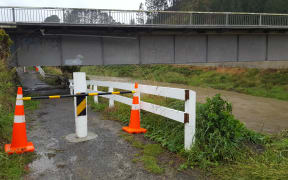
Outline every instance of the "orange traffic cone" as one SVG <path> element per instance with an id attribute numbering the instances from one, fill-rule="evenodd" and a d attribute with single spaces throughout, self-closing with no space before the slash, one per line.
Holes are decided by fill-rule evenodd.
<path id="1" fill-rule="evenodd" d="M 10 144 L 6 144 L 5 147 L 5 152 L 9 154 L 11 154 L 15 153 L 20 154 L 26 152 L 32 152 L 34 151 L 34 147 L 32 143 L 33 142 L 27 142 L 26 129 L 25 116 L 24 111 L 24 107 L 23 100 L 19 100 L 23 97 L 22 87 L 18 87 L 17 97 L 16 102 L 14 117 L 14 121 L 12 137 L 12 143 Z"/>
<path id="2" fill-rule="evenodd" d="M 136 92 L 133 96 L 133 101 L 132 105 L 131 114 L 130 118 L 129 127 L 123 127 L 122 129 L 127 132 L 131 134 L 136 133 L 145 133 L 148 131 L 145 129 L 140 127 L 140 110 L 139 97 L 139 93 L 137 92 L 138 86 L 138 85 L 136 82 L 135 85 Z"/>

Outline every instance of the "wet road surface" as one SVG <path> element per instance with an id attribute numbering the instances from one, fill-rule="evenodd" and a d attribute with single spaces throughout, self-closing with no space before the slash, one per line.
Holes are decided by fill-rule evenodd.
<path id="1" fill-rule="evenodd" d="M 107 120 L 102 120 L 100 113 L 91 112 L 88 108 L 88 131 L 97 134 L 97 138 L 89 141 L 77 143 L 70 143 L 64 138 L 68 135 L 75 132 L 74 103 L 73 99 L 56 99 L 54 100 L 41 100 L 39 108 L 32 112 L 26 111 L 27 123 L 27 132 L 29 141 L 33 141 L 37 157 L 28 167 L 31 172 L 23 178 L 29 180 L 93 180 L 98 179 L 102 180 L 115 179 L 151 180 L 156 179 L 195 179 L 195 177 L 190 175 L 178 172 L 177 170 L 166 172 L 162 175 L 156 175 L 148 172 L 138 163 L 132 163 L 135 154 L 140 152 L 133 147 L 119 136 L 122 126 L 119 122 Z M 27 85 L 33 88 L 37 80 L 37 74 L 33 73 L 27 73 L 22 80 L 23 86 Z M 31 78 L 36 81 L 30 82 Z"/>
<path id="2" fill-rule="evenodd" d="M 70 93 L 68 89 L 64 89 L 62 88 L 49 85 L 42 81 L 41 81 L 39 77 L 40 77 L 39 73 L 32 71 L 27 70 L 27 72 L 23 72 L 23 69 L 21 68 L 17 68 L 17 72 L 19 79 L 20 82 L 23 88 L 24 95 L 31 94 L 44 95 L 61 94 L 65 94 Z"/>

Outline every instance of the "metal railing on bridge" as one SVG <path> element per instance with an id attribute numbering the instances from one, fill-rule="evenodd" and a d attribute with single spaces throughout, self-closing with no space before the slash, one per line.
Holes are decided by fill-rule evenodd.
<path id="1" fill-rule="evenodd" d="M 256 13 L 244 13 L 222 12 L 208 12 L 162 11 L 150 11 L 128 10 L 89 9 L 65 8 L 46 8 L 24 7 L 0 7 L 0 23 L 3 24 L 26 23 L 55 23 L 68 24 L 101 25 L 152 25 L 183 26 L 204 27 L 208 26 L 217 27 L 241 27 L 245 28 L 254 27 L 280 27 L 288 27 L 288 14 L 278 14 Z"/>

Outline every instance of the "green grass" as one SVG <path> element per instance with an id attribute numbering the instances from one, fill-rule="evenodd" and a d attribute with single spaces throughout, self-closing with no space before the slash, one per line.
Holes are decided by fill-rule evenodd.
<path id="1" fill-rule="evenodd" d="M 159 166 L 157 163 L 157 159 L 155 157 L 151 156 L 143 155 L 140 159 L 140 160 L 143 164 L 145 169 L 150 172 L 152 173 L 159 174 L 163 173 L 164 171 L 165 170 L 160 167 Z"/>
<path id="2" fill-rule="evenodd" d="M 224 166 L 223 165 L 218 167 L 213 170 L 215 174 L 223 179 L 279 179 L 283 179 L 283 180 L 288 178 L 288 170 L 287 172 L 288 164 L 288 134 L 286 130 L 286 135 L 281 135 L 273 139 L 272 142 L 265 144 L 265 151 L 260 153 L 251 152 L 251 155 L 244 158 L 244 157 L 239 160 L 235 163 Z"/>
<path id="3" fill-rule="evenodd" d="M 44 72 L 48 74 L 57 75 L 61 76 L 63 74 L 61 70 L 62 69 L 57 68 L 59 67 L 44 66 L 42 67 L 44 71 Z"/>
<path id="4" fill-rule="evenodd" d="M 270 136 L 257 133 L 247 129 L 241 122 L 235 119 L 231 112 L 232 108 L 231 104 L 222 99 L 221 96 L 218 95 L 210 99 L 204 104 L 197 104 L 197 115 L 196 140 L 193 148 L 189 151 L 184 151 L 184 125 L 174 121 L 141 110 L 141 126 L 149 130 L 144 136 L 158 143 L 159 146 L 164 147 L 170 151 L 181 155 L 187 161 L 179 166 L 179 170 L 183 170 L 189 168 L 200 168 L 205 174 L 209 174 L 217 179 L 288 179 L 287 165 L 288 161 L 288 135 L 287 131 L 277 136 Z M 130 107 L 116 102 L 115 108 L 109 109 L 107 99 L 99 98 L 100 104 L 94 104 L 91 98 L 88 104 L 91 104 L 93 110 L 101 112 L 108 119 L 117 120 L 127 124 L 130 116 Z M 138 142 L 134 142 L 134 137 L 129 135 L 126 140 L 130 141 L 133 146 L 143 150 L 141 154 L 134 158 L 134 162 L 142 162 L 145 168 L 150 171 L 153 169 L 154 173 L 163 171 L 154 166 L 155 159 L 162 150 L 157 147 L 150 147 L 145 150 L 145 145 Z M 184 109 L 183 102 L 175 100 L 143 95 L 141 98 L 144 101 L 155 103 L 168 107 L 180 110 Z M 154 155 L 150 156 L 150 150 Z"/>
<path id="5" fill-rule="evenodd" d="M 149 172 L 156 174 L 160 174 L 164 173 L 164 169 L 159 166 L 159 162 L 157 157 L 162 154 L 164 150 L 163 149 L 159 144 L 146 144 L 146 145 L 139 141 L 134 138 L 135 137 L 129 134 L 120 134 L 121 137 L 130 143 L 131 143 L 132 146 L 141 150 L 141 153 L 135 155 L 134 159 L 132 161 L 136 163 L 137 162 L 141 162 L 146 170 Z"/>
<path id="6" fill-rule="evenodd" d="M 273 98 L 288 101 L 288 69 L 277 70 L 273 69 L 262 70 L 256 69 L 232 68 L 222 68 L 185 66 L 169 65 L 111 65 L 109 66 L 91 66 L 83 67 L 80 69 L 90 75 L 124 77 L 130 77 L 136 79 L 183 84 L 193 86 L 210 87 L 212 88 L 233 91 L 257 96 Z"/>
<path id="7" fill-rule="evenodd" d="M 40 102 L 41 101 L 35 100 L 31 101 L 25 101 L 24 104 L 25 111 L 28 110 L 32 111 L 38 109 Z"/>
<path id="8" fill-rule="evenodd" d="M 39 73 L 39 78 L 43 81 L 50 85 L 57 85 L 61 84 L 61 79 L 60 81 L 59 76 L 63 76 L 63 74 L 60 68 L 56 67 L 44 66 L 42 67 L 44 71 L 47 75 L 44 79 Z M 53 76 L 48 76 L 51 75 Z"/>

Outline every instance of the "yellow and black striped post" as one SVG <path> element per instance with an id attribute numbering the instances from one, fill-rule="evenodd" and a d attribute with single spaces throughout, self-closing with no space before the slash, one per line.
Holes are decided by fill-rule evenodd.
<path id="1" fill-rule="evenodd" d="M 87 112 L 86 103 L 87 105 L 86 100 L 86 96 L 78 96 L 76 99 L 77 106 L 76 115 L 79 116 L 86 116 Z"/>

